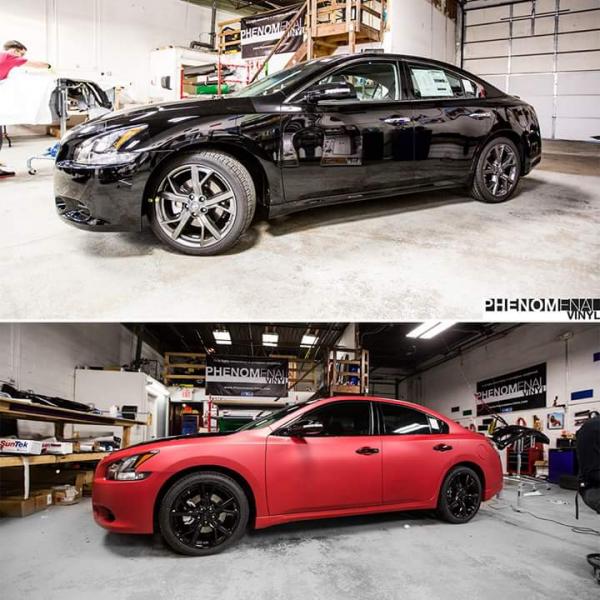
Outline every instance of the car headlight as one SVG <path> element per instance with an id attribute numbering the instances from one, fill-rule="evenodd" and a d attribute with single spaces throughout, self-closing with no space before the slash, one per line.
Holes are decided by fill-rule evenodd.
<path id="1" fill-rule="evenodd" d="M 145 125 L 120 128 L 116 130 L 91 137 L 85 140 L 76 147 L 73 160 L 77 163 L 85 165 L 115 165 L 128 163 L 133 161 L 139 154 L 135 152 L 120 150 L 126 143 L 146 129 Z M 130 149 L 133 144 L 129 144 Z"/>
<path id="2" fill-rule="evenodd" d="M 150 472 L 138 471 L 137 469 L 148 460 L 157 454 L 160 451 L 157 450 L 130 456 L 116 461 L 109 465 L 106 472 L 106 479 L 113 480 L 128 481 L 144 479 L 150 475 Z"/>

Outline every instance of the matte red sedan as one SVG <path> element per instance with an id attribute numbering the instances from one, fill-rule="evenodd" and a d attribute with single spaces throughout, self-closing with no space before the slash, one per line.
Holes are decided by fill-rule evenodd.
<path id="1" fill-rule="evenodd" d="M 488 500 L 502 488 L 502 470 L 498 454 L 484 436 L 467 430 L 440 414 L 416 404 L 373 397 L 335 397 L 292 405 L 255 420 L 234 433 L 174 437 L 141 444 L 112 453 L 98 464 L 93 484 L 93 509 L 96 522 L 110 531 L 129 533 L 151 533 L 158 529 L 168 544 L 180 554 L 205 555 L 221 551 L 241 538 L 249 525 L 257 529 L 292 521 L 382 512 L 435 508 L 443 519 L 453 523 L 465 523 L 475 516 L 482 500 Z"/>

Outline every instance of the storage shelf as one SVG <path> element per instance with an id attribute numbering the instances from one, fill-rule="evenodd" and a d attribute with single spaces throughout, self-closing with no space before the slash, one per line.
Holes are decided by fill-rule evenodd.
<path id="1" fill-rule="evenodd" d="M 108 452 L 86 452 L 82 453 L 76 453 L 64 455 L 53 455 L 49 454 L 41 455 L 28 455 L 23 457 L 28 459 L 29 465 L 54 464 L 59 464 L 73 462 L 98 461 L 111 453 Z M 4 455 L 0 457 L 0 468 L 5 467 L 20 467 L 24 465 L 20 455 L 16 455 L 8 456 Z"/>

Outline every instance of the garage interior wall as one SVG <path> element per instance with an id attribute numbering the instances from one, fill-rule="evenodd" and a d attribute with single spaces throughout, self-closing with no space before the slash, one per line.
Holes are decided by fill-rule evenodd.
<path id="1" fill-rule="evenodd" d="M 440 8 L 441 3 L 437 6 L 429 0 L 392 0 L 388 5 L 388 15 L 389 31 L 384 38 L 385 51 L 403 54 L 416 55 L 452 63 L 456 63 L 456 21 L 445 15 Z"/>
<path id="2" fill-rule="evenodd" d="M 543 138 L 592 141 L 591 137 L 600 135 L 600 0 L 517 0 L 511 2 L 472 0 L 467 2 L 464 23 L 464 68 L 478 74 L 503 91 L 520 96 L 536 108 Z"/>
<path id="3" fill-rule="evenodd" d="M 551 447 L 555 447 L 554 440 L 561 435 L 561 430 L 547 430 L 547 413 L 561 410 L 550 407 L 558 396 L 558 404 L 566 404 L 565 419 L 565 430 L 574 431 L 574 412 L 586 410 L 600 410 L 600 362 L 597 358 L 600 351 L 600 329 L 597 325 L 575 324 L 527 324 L 512 330 L 506 336 L 488 343 L 405 381 L 401 386 L 401 396 L 406 399 L 432 408 L 467 426 L 471 423 L 481 426 L 483 418 L 465 417 L 462 411 L 469 410 L 476 416 L 476 382 L 546 362 L 547 366 L 547 409 L 525 410 L 502 414 L 509 424 L 514 424 L 519 417 L 525 418 L 529 427 L 533 426 L 533 414 L 537 415 L 542 421 L 545 433 L 550 437 Z M 571 401 L 571 393 L 590 389 L 594 391 L 592 399 Z M 451 407 L 460 407 L 460 412 L 452 414 Z"/>
<path id="4" fill-rule="evenodd" d="M 30 390 L 46 395 L 63 397 L 70 400 L 74 400 L 75 366 L 118 366 L 131 363 L 135 359 L 136 336 L 121 324 L 64 323 L 60 324 L 52 323 L 0 323 L 0 380 L 10 383 L 19 389 Z M 144 343 L 142 347 L 142 357 L 158 361 L 162 366 L 162 356 Z"/>
<path id="5" fill-rule="evenodd" d="M 150 51 L 156 48 L 168 45 L 188 46 L 192 40 L 209 41 L 211 14 L 210 7 L 196 5 L 180 0 L 53 0 L 3 0 L 0 4 L 0 43 L 16 38 L 28 47 L 30 59 L 49 61 L 61 75 L 92 79 L 107 86 L 123 85 L 131 99 L 137 102 L 148 101 L 150 92 Z M 217 21 L 236 17 L 233 13 L 218 11 Z"/>

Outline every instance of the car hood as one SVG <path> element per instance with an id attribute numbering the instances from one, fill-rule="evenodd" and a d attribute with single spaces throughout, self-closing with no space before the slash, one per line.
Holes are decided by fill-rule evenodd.
<path id="1" fill-rule="evenodd" d="M 108 113 L 74 128 L 65 137 L 69 138 L 92 135 L 126 126 L 144 125 L 157 132 L 196 119 L 206 117 L 226 117 L 257 112 L 252 98 L 214 98 L 206 100 L 185 100 L 138 106 Z"/>
<path id="2" fill-rule="evenodd" d="M 134 444 L 120 450 L 118 451 L 128 451 L 135 448 L 139 448 L 143 450 L 150 449 L 158 445 L 163 446 L 169 445 L 171 442 L 175 442 L 183 440 L 193 440 L 224 437 L 236 432 L 219 432 L 217 433 L 201 433 L 186 435 L 181 435 L 158 438 L 151 440 Z"/>

